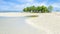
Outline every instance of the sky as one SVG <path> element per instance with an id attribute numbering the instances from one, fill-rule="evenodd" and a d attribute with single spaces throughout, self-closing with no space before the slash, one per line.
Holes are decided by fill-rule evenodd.
<path id="1" fill-rule="evenodd" d="M 0 11 L 22 11 L 22 9 L 29 6 L 34 6 L 32 5 L 37 6 L 43 6 L 41 5 L 47 6 L 52 5 L 54 10 L 60 10 L 60 0 L 0 0 Z"/>

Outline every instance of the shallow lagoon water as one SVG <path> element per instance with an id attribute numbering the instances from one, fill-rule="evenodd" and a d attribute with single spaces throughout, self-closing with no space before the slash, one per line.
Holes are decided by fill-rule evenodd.
<path id="1" fill-rule="evenodd" d="M 24 17 L 0 17 L 0 34 L 45 34 L 45 32 L 38 30 L 40 29 L 35 28 L 30 25 L 24 22 L 27 22 L 24 20 L 28 18 Z"/>

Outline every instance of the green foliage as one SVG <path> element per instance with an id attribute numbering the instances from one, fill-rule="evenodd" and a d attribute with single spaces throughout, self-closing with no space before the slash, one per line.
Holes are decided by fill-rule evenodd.
<path id="1" fill-rule="evenodd" d="M 29 12 L 40 13 L 38 12 L 44 13 L 51 12 L 53 8 L 52 6 L 47 7 L 45 6 L 40 6 L 34 7 L 36 6 L 29 6 L 31 7 L 27 7 L 22 10 L 25 12 Z"/>
<path id="2" fill-rule="evenodd" d="M 48 10 L 50 13 L 53 9 L 53 7 L 52 6 L 48 6 Z"/>
<path id="3" fill-rule="evenodd" d="M 35 10 L 36 7 L 35 6 L 31 6 L 31 11 L 35 12 L 36 8 Z"/>
<path id="4" fill-rule="evenodd" d="M 40 12 L 41 11 L 41 7 L 39 6 L 36 8 L 37 12 Z"/>

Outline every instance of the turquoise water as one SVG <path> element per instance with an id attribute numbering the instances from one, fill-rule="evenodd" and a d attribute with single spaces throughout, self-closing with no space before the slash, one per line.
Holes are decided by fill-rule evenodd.
<path id="1" fill-rule="evenodd" d="M 15 12 L 19 13 L 20 12 L 24 12 L 22 11 L 0 11 L 0 13 L 4 13 Z"/>

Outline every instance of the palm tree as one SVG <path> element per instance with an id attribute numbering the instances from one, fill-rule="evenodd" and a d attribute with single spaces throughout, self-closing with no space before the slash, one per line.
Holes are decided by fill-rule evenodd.
<path id="1" fill-rule="evenodd" d="M 35 9 L 39 12 L 41 12 L 41 7 L 39 6 Z"/>
<path id="2" fill-rule="evenodd" d="M 47 7 L 45 6 L 40 6 L 34 7 L 36 6 L 29 6 L 31 7 L 27 7 L 22 10 L 25 12 L 35 12 L 35 13 L 39 12 L 44 13 L 52 11 L 53 7 L 52 9 L 52 6 Z"/>
<path id="3" fill-rule="evenodd" d="M 22 10 L 25 12 L 30 12 L 31 11 L 30 7 L 27 7 Z"/>
<path id="4" fill-rule="evenodd" d="M 31 11 L 34 12 L 35 12 L 36 8 L 35 6 L 31 6 Z"/>
<path id="5" fill-rule="evenodd" d="M 53 7 L 52 6 L 48 6 L 48 10 L 50 13 L 53 9 Z"/>
<path id="6" fill-rule="evenodd" d="M 23 10 L 24 12 L 28 12 L 27 9 L 28 8 L 24 8 Z"/>
<path id="7" fill-rule="evenodd" d="M 41 6 L 41 13 L 44 13 L 48 12 L 48 8 L 45 6 Z"/>

